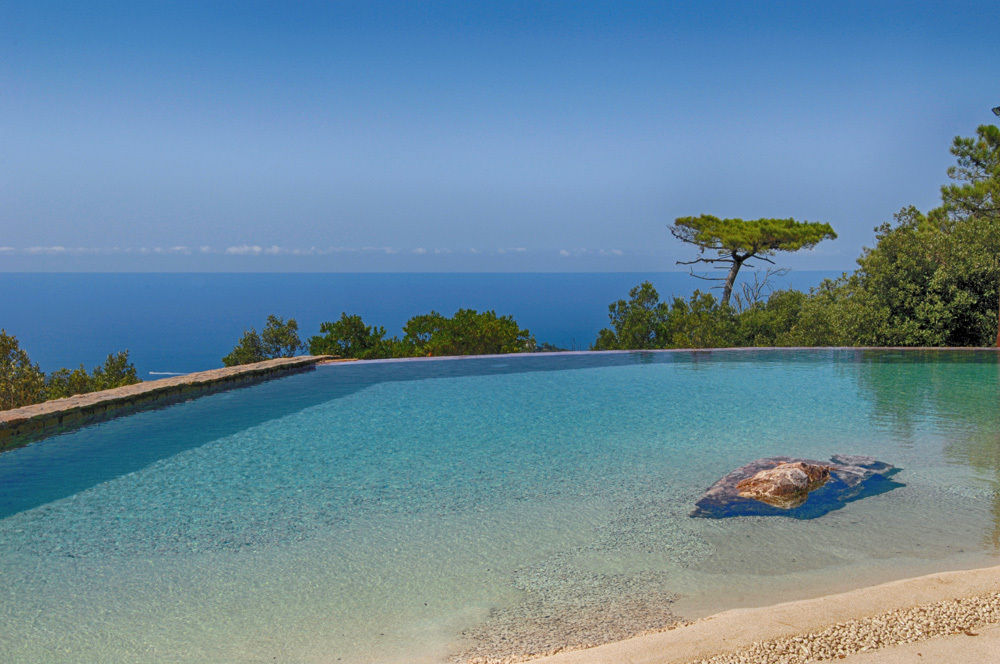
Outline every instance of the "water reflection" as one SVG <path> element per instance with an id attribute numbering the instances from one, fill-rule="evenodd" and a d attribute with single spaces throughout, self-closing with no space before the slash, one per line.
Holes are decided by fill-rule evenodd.
<path id="1" fill-rule="evenodd" d="M 932 430 L 944 439 L 942 455 L 951 463 L 963 465 L 976 471 L 977 479 L 990 486 L 992 523 L 985 544 L 996 551 L 1000 551 L 1000 353 L 993 351 L 864 351 L 859 362 L 842 364 L 842 370 L 854 373 L 859 387 L 869 400 L 878 423 L 891 429 L 903 445 L 913 444 L 922 431 Z"/>

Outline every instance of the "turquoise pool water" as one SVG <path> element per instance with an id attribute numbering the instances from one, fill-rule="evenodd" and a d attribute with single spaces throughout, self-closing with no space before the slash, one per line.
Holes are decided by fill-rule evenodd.
<path id="1" fill-rule="evenodd" d="M 511 656 L 615 639 L 726 608 L 771 603 L 934 570 L 996 563 L 1000 544 L 1000 366 L 995 353 L 820 350 L 571 354 L 344 364 L 92 426 L 0 455 L 0 662 L 444 662 L 491 654 Z M 721 475 L 757 457 L 783 454 L 824 459 L 835 453 L 871 454 L 900 467 L 901 488 L 846 505 L 815 520 L 763 517 L 690 519 L 692 503 Z"/>

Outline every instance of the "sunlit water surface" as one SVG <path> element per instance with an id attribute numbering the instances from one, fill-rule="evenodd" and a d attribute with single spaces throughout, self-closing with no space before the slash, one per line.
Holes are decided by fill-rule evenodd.
<path id="1" fill-rule="evenodd" d="M 976 352 L 820 351 L 581 354 L 343 364 L 93 426 L 0 455 L 0 662 L 437 662 L 489 654 L 516 655 L 614 639 L 722 609 L 802 597 L 935 570 L 995 563 L 1000 540 L 1000 390 L 997 354 Z M 732 469 L 761 456 L 788 455 L 825 459 L 835 453 L 870 454 L 900 467 L 901 488 L 851 503 L 819 518 L 745 517 L 718 520 L 692 519 L 687 513 L 707 486 Z"/>

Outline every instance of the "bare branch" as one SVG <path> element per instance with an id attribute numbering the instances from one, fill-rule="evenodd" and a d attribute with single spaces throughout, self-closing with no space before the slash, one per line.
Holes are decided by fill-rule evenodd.
<path id="1" fill-rule="evenodd" d="M 696 259 L 691 261 L 676 261 L 676 265 L 677 264 L 689 265 L 699 263 L 731 263 L 732 261 L 728 259 L 720 258 L 708 258 L 700 257 Z"/>
<path id="2" fill-rule="evenodd" d="M 757 304 L 765 299 L 765 295 L 769 295 L 773 290 L 772 278 L 785 276 L 790 270 L 786 268 L 767 268 L 762 279 L 758 272 L 753 272 L 753 282 L 744 281 L 741 285 L 741 293 L 734 294 L 737 310 L 742 311 Z"/>
<path id="3" fill-rule="evenodd" d="M 700 275 L 694 272 L 693 269 L 689 269 L 689 275 L 699 279 L 710 281 L 725 281 L 725 277 L 711 277 Z"/>

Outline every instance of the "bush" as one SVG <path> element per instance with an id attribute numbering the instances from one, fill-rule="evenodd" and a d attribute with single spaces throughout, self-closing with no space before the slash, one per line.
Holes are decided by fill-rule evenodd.
<path id="1" fill-rule="evenodd" d="M 225 367 L 234 366 L 253 363 L 262 361 L 266 359 L 263 342 L 256 330 L 253 328 L 244 332 L 239 341 L 230 353 L 221 359 Z"/>
<path id="2" fill-rule="evenodd" d="M 298 325 L 295 319 L 284 320 L 274 315 L 269 315 L 262 334 L 258 334 L 255 328 L 245 331 L 237 344 L 230 353 L 222 358 L 224 366 L 234 366 L 253 363 L 283 357 L 291 357 L 304 346 L 298 335 Z"/>
<path id="3" fill-rule="evenodd" d="M 650 282 L 644 282 L 630 290 L 630 300 L 620 300 L 609 306 L 610 328 L 601 329 L 593 347 L 594 350 L 727 347 L 738 344 L 737 314 L 732 307 L 719 303 L 713 295 L 697 291 L 688 299 L 677 297 L 669 304 L 660 301 L 658 293 Z"/>
<path id="4" fill-rule="evenodd" d="M 806 294 L 795 290 L 785 290 L 773 292 L 765 302 L 758 302 L 740 312 L 737 319 L 737 345 L 766 347 L 792 345 L 790 333 L 801 317 L 803 305 L 807 298 Z"/>
<path id="5" fill-rule="evenodd" d="M 320 327 L 320 334 L 309 339 L 309 352 L 314 355 L 331 355 L 344 358 L 365 359 L 375 359 L 393 356 L 393 340 L 385 340 L 386 330 L 382 327 L 367 326 L 359 315 L 348 315 L 343 311 L 340 319 L 333 322 L 323 322 Z"/>
<path id="6" fill-rule="evenodd" d="M 93 380 L 82 364 L 77 369 L 71 370 L 63 368 L 49 374 L 45 381 L 45 393 L 46 399 L 62 398 L 93 391 Z"/>
<path id="7" fill-rule="evenodd" d="M 268 358 L 292 357 L 304 347 L 298 335 L 298 326 L 295 319 L 290 319 L 286 322 L 275 315 L 269 315 L 261 337 L 263 353 Z"/>
<path id="8" fill-rule="evenodd" d="M 459 309 L 451 319 L 435 312 L 411 318 L 404 327 L 404 345 L 412 345 L 414 355 L 428 356 L 473 355 L 530 352 L 535 349 L 536 341 L 527 329 L 520 329 L 516 321 L 510 316 L 499 316 L 493 311 L 478 312 L 471 309 Z"/>
<path id="9" fill-rule="evenodd" d="M 116 353 L 109 354 L 103 365 L 94 369 L 92 375 L 92 383 L 95 391 L 125 386 L 139 382 L 135 367 L 129 360 L 129 354 L 127 350 Z"/>

